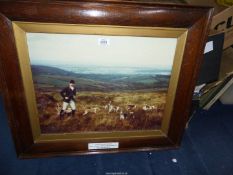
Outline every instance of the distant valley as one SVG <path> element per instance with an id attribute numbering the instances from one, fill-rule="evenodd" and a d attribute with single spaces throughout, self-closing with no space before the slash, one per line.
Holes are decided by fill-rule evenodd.
<path id="1" fill-rule="evenodd" d="M 70 71 L 55 67 L 50 66 L 32 65 L 33 80 L 36 87 L 43 90 L 50 89 L 60 89 L 68 85 L 68 83 L 71 79 L 75 80 L 77 88 L 80 91 L 108 92 L 137 91 L 156 91 L 167 90 L 170 76 L 165 74 L 156 74 L 136 73 L 138 74 L 129 73 L 123 74 L 125 73 L 115 74 L 113 71 L 111 74 L 95 73 L 80 73 L 75 73 L 74 71 Z M 140 72 L 145 72 L 145 69 Z"/>

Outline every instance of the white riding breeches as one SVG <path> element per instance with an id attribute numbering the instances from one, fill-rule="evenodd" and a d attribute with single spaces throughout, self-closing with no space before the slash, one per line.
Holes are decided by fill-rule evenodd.
<path id="1" fill-rule="evenodd" d="M 63 105 L 62 110 L 66 110 L 68 106 L 69 104 L 72 110 L 76 110 L 76 106 L 74 101 L 72 99 L 69 103 L 65 102 L 63 102 Z"/>

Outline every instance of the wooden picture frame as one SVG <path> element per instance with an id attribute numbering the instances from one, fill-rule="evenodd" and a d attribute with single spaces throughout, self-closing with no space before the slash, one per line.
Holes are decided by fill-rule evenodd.
<path id="1" fill-rule="evenodd" d="M 169 148 L 176 148 L 179 146 L 188 116 L 191 103 L 192 95 L 202 58 L 205 43 L 213 11 L 213 9 L 208 7 L 200 7 L 181 5 L 168 5 L 151 3 L 115 1 L 96 1 L 62 2 L 0 2 L 0 24 L 1 28 L 0 37 L 0 72 L 2 83 L 2 92 L 9 121 L 16 148 L 17 155 L 21 158 L 41 157 L 59 155 L 69 155 L 103 153 L 144 150 L 153 150 Z M 35 90 L 33 84 L 31 68 L 29 62 L 29 56 L 26 35 L 28 33 L 87 34 L 117 36 L 172 38 L 177 38 L 174 60 L 172 67 L 167 96 L 166 106 L 163 113 L 164 117 L 162 121 L 160 129 L 151 130 L 129 131 L 93 132 L 57 133 L 48 134 L 41 132 L 38 120 L 38 113 L 35 98 Z"/>

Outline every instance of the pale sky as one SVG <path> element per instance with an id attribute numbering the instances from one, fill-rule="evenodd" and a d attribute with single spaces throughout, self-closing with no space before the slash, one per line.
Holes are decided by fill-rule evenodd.
<path id="1" fill-rule="evenodd" d="M 27 33 L 27 37 L 30 59 L 31 64 L 44 65 L 63 65 L 86 66 L 109 66 L 140 67 L 171 68 L 173 62 L 177 40 L 176 38 L 163 38 L 141 37 L 119 36 L 88 35 L 70 34 L 56 34 L 34 33 Z M 107 41 L 107 44 L 100 44 L 100 38 L 103 41 Z"/>

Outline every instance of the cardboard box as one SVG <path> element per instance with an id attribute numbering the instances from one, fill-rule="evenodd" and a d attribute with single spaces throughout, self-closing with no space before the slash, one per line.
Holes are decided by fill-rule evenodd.
<path id="1" fill-rule="evenodd" d="M 223 104 L 233 104 L 233 85 L 231 85 L 224 93 L 220 98 L 220 100 L 222 103 Z"/>
<path id="2" fill-rule="evenodd" d="M 233 71 L 233 48 L 231 47 L 228 48 L 223 51 L 223 54 L 221 60 L 221 64 L 219 78 L 220 79 L 224 78 L 227 74 L 228 73 Z"/>
<path id="3" fill-rule="evenodd" d="M 233 1 L 231 0 L 217 0 L 217 3 L 224 6 L 232 6 L 233 5 Z"/>
<path id="4" fill-rule="evenodd" d="M 231 6 L 213 17 L 211 27 L 212 30 L 216 32 L 221 31 L 221 32 L 225 32 L 225 37 L 223 49 L 230 47 L 232 44 L 233 46 L 233 6 Z"/>

